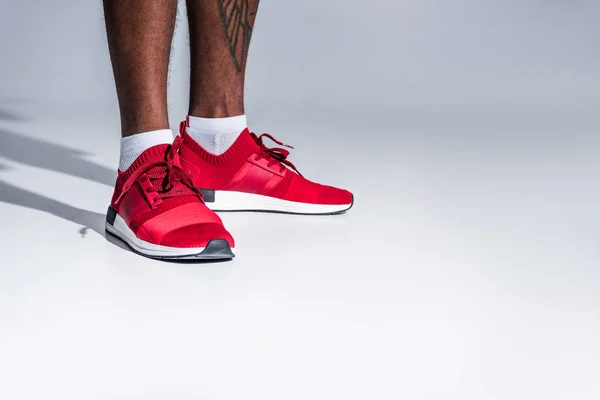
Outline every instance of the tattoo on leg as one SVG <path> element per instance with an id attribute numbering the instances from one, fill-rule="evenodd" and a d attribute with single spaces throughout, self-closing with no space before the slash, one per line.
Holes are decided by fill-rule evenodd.
<path id="1" fill-rule="evenodd" d="M 249 0 L 217 0 L 219 8 L 222 24 L 227 38 L 232 59 L 238 72 L 241 72 L 246 62 L 253 26 L 253 20 L 256 14 L 256 10 L 251 11 L 249 8 Z"/>

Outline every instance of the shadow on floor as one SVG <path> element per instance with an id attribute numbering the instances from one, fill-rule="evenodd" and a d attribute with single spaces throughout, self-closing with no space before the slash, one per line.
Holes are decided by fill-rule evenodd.
<path id="1" fill-rule="evenodd" d="M 104 237 L 104 220 L 105 216 L 102 214 L 77 208 L 69 205 L 49 198 L 14 186 L 0 180 L 0 202 L 12 204 L 24 207 L 49 213 L 82 226 L 78 233 L 84 236 L 87 234 L 89 228 Z M 0 166 L 0 170 L 4 166 Z"/>
<path id="2" fill-rule="evenodd" d="M 5 129 L 0 128 L 0 157 L 23 164 L 44 169 L 63 173 L 107 185 L 112 187 L 116 179 L 116 172 L 108 168 L 89 161 L 84 158 L 87 154 L 81 151 L 10 132 Z M 2 120 L 2 112 L 0 109 L 0 120 Z"/>
<path id="3" fill-rule="evenodd" d="M 18 121 L 22 119 L 18 116 L 18 115 L 7 110 L 1 109 L 0 110 L 0 121 Z"/>
<path id="4" fill-rule="evenodd" d="M 4 128 L 0 128 L 0 157 L 27 165 L 53 171 L 60 172 L 106 185 L 113 186 L 116 178 L 116 171 L 83 159 L 86 153 L 70 148 L 10 132 Z M 55 200 L 12 185 L 0 179 L 0 202 L 12 204 L 49 213 L 82 226 L 78 233 L 85 237 L 88 230 L 92 230 L 103 236 L 105 235 L 103 214 L 77 208 Z M 21 120 L 18 116 L 7 111 L 0 109 L 0 121 L 16 121 Z M 0 170 L 8 170 L 6 166 L 0 165 Z"/>

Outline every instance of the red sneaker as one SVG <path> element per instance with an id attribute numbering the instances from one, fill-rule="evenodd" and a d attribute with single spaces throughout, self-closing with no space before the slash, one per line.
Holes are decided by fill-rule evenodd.
<path id="1" fill-rule="evenodd" d="M 182 140 L 179 136 L 172 145 L 159 145 L 146 150 L 127 171 L 119 173 L 113 198 L 107 214 L 106 231 L 123 240 L 135 252 L 151 258 L 162 259 L 229 259 L 233 257 L 234 240 L 224 227 L 220 218 L 204 204 L 201 193 L 195 188 L 190 178 L 181 167 L 178 151 Z"/>
<path id="2" fill-rule="evenodd" d="M 216 156 L 207 152 L 187 134 L 186 129 L 188 125 L 187 121 L 183 121 L 180 126 L 180 134 L 183 139 L 180 151 L 182 166 L 191 176 L 196 187 L 203 192 L 207 206 L 216 211 L 259 211 L 298 214 L 340 214 L 350 209 L 353 204 L 353 195 L 348 191 L 311 182 L 302 176 L 291 162 L 287 160 L 290 151 L 282 148 L 267 148 L 263 140 L 267 138 L 284 147 L 291 147 L 279 142 L 266 133 L 258 137 L 247 129 L 243 131 L 235 143 L 222 155 Z"/>

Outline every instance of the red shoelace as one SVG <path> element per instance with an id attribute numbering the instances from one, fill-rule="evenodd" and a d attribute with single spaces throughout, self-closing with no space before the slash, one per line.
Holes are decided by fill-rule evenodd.
<path id="1" fill-rule="evenodd" d="M 196 196 L 203 201 L 203 197 L 199 190 L 195 187 L 191 178 L 180 166 L 178 152 L 182 142 L 181 136 L 177 136 L 172 144 L 167 148 L 164 159 L 151 162 L 145 164 L 136 170 L 124 183 L 121 194 L 116 202 L 118 203 L 122 196 L 128 192 L 139 179 L 142 187 L 145 191 L 148 197 L 156 204 L 162 199 L 180 196 Z M 144 184 L 147 179 L 151 184 Z"/>
<path id="2" fill-rule="evenodd" d="M 290 153 L 289 151 L 283 148 L 270 148 L 265 145 L 263 138 L 267 138 L 279 145 L 287 148 L 294 149 L 294 147 L 283 143 L 279 141 L 269 134 L 265 133 L 259 136 L 251 132 L 250 134 L 262 151 L 262 155 L 260 153 L 258 159 L 263 158 L 271 160 L 268 164 L 268 167 L 278 163 L 287 166 L 294 170 L 298 175 L 303 176 L 298 170 L 293 163 L 286 159 Z"/>

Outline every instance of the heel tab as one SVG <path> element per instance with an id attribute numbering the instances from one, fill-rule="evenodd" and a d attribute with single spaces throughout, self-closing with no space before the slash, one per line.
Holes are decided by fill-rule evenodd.
<path id="1" fill-rule="evenodd" d="M 183 134 L 186 132 L 186 129 L 189 125 L 189 117 L 188 115 L 184 121 L 181 121 L 179 128 L 179 133 L 183 138 Z"/>

